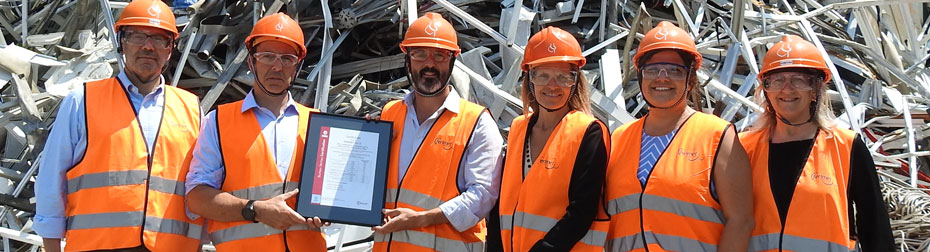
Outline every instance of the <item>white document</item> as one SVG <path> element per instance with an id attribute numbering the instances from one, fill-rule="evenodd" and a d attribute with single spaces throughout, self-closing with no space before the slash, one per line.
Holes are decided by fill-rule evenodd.
<path id="1" fill-rule="evenodd" d="M 314 177 L 314 186 L 310 204 L 356 209 L 368 211 L 372 211 L 372 198 L 375 182 L 375 175 L 379 136 L 377 133 L 331 127 L 322 127 L 321 132 Z"/>

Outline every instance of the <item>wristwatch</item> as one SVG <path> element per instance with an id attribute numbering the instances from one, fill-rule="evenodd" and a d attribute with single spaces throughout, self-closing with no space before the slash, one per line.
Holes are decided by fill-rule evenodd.
<path id="1" fill-rule="evenodd" d="M 255 220 L 256 214 L 253 205 L 255 201 L 256 200 L 249 200 L 245 206 L 241 209 L 241 213 L 242 217 L 246 220 L 251 221 L 254 223 L 258 223 L 259 222 Z"/>

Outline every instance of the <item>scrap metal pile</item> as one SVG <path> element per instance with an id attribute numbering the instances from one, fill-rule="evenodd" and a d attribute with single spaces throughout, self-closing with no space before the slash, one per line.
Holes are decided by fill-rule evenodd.
<path id="1" fill-rule="evenodd" d="M 460 96 L 488 107 L 505 137 L 512 119 L 522 113 L 520 63 L 528 36 L 546 26 L 557 26 L 572 33 L 581 43 L 589 63 L 582 70 L 593 87 L 591 98 L 596 115 L 613 129 L 648 112 L 629 62 L 645 32 L 660 21 L 668 19 L 692 34 L 705 61 L 698 73 L 705 112 L 716 114 L 742 128 L 750 125 L 762 108 L 754 103 L 759 65 L 768 48 L 786 34 L 800 35 L 821 48 L 834 74 L 828 90 L 839 125 L 851 127 L 864 136 L 880 171 L 898 246 L 905 251 L 927 251 L 930 246 L 930 198 L 927 189 L 930 184 L 930 115 L 930 0 L 865 0 L 861 1 L 751 0 L 554 1 L 490 0 L 337 0 L 333 1 L 245 0 L 234 1 L 202 0 L 186 8 L 175 8 L 181 35 L 164 75 L 172 84 L 199 94 L 204 111 L 223 103 L 242 99 L 254 83 L 246 62 L 246 49 L 241 43 L 258 17 L 283 10 L 297 18 L 305 33 L 309 50 L 291 92 L 295 100 L 331 113 L 354 115 L 378 114 L 388 100 L 401 98 L 409 92 L 403 55 L 397 47 L 409 22 L 425 12 L 440 12 L 455 25 L 463 52 L 457 59 L 451 82 Z M 0 74 L 0 156 L 0 234 L 3 250 L 34 250 L 40 239 L 31 232 L 31 219 L 35 211 L 33 185 L 43 146 L 62 96 L 87 81 L 111 77 L 121 69 L 112 26 L 126 2 L 99 0 L 0 0 Z"/>

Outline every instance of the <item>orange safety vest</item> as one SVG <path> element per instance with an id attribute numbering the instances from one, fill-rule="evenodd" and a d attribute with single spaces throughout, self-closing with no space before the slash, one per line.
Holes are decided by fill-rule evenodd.
<path id="1" fill-rule="evenodd" d="M 220 105 L 216 111 L 217 129 L 226 175 L 221 190 L 239 198 L 251 200 L 266 200 L 297 188 L 300 176 L 308 122 L 312 112 L 319 111 L 296 104 L 298 115 L 298 135 L 285 181 L 281 178 L 253 110 L 242 111 L 242 100 L 236 102 Z M 208 231 L 217 251 L 326 251 L 326 243 L 321 232 L 306 225 L 295 225 L 284 231 L 273 228 L 263 223 L 255 223 L 248 221 L 220 222 L 208 219 Z M 285 201 L 291 208 L 295 208 L 296 196 Z"/>
<path id="2" fill-rule="evenodd" d="M 116 77 L 85 83 L 85 116 L 87 136 L 87 147 L 83 158 L 66 173 L 67 183 L 65 251 L 77 251 L 128 248 L 144 245 L 151 251 L 196 251 L 200 244 L 202 219 L 192 220 L 187 217 L 184 204 L 186 168 L 186 163 L 199 133 L 200 119 L 198 100 L 193 94 L 171 86 L 164 86 L 164 107 L 158 133 L 150 156 L 143 134 L 127 92 Z"/>
<path id="3" fill-rule="evenodd" d="M 720 204 L 712 197 L 709 187 L 718 148 L 729 123 L 715 116 L 697 112 L 692 115 L 680 128 L 654 166 L 644 189 L 636 175 L 638 169 L 644 118 L 622 126 L 612 134 L 612 149 L 607 171 L 607 210 L 610 215 L 611 226 L 606 247 L 608 251 L 715 251 L 723 229 L 725 220 Z"/>
<path id="4" fill-rule="evenodd" d="M 530 116 L 524 115 L 513 120 L 508 141 L 507 159 L 505 163 L 500 196 L 501 234 L 504 251 L 528 251 L 565 215 L 568 204 L 568 193 L 570 180 L 574 167 L 577 153 L 589 125 L 596 123 L 602 128 L 604 145 L 609 146 L 606 126 L 592 117 L 580 111 L 571 111 L 563 117 L 552 133 L 524 179 L 523 170 L 523 155 L 528 124 Z M 595 220 L 586 235 L 573 247 L 571 251 L 603 251 L 603 246 L 606 239 L 609 223 L 602 207 L 598 207 L 599 221 Z"/>
<path id="5" fill-rule="evenodd" d="M 753 200 L 755 225 L 749 245 L 750 251 L 850 251 L 854 244 L 850 242 L 849 236 L 847 190 L 851 154 L 855 133 L 851 130 L 835 128 L 818 132 L 811 151 L 798 179 L 788 210 L 786 221 L 783 227 L 771 190 L 768 166 L 769 142 L 769 130 L 752 131 L 740 134 L 740 141 L 745 147 L 752 166 L 753 190 Z"/>
<path id="6" fill-rule="evenodd" d="M 386 209 L 407 208 L 417 211 L 424 211 L 436 208 L 441 204 L 461 194 L 456 184 L 459 166 L 463 159 L 467 145 L 480 115 L 487 110 L 483 107 L 465 100 L 461 100 L 458 114 L 445 110 L 434 123 L 420 146 L 403 178 L 399 178 L 398 160 L 407 107 L 402 101 L 393 101 L 386 104 L 382 114 L 382 119 L 392 121 L 394 134 L 392 143 L 385 204 Z M 398 252 L 419 251 L 483 251 L 485 234 L 484 220 L 461 233 L 448 223 L 399 231 L 388 234 L 375 234 L 373 251 L 394 251 Z"/>

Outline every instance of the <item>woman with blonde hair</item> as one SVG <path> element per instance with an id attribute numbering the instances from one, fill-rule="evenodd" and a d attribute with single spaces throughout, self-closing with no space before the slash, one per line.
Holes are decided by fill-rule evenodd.
<path id="1" fill-rule="evenodd" d="M 762 88 L 757 88 L 756 97 L 765 110 L 749 130 L 741 134 L 740 138 L 748 153 L 752 167 L 753 197 L 755 225 L 750 242 L 750 251 L 848 251 L 855 248 L 857 239 L 863 251 L 894 251 L 894 244 L 886 208 L 883 202 L 873 161 L 869 150 L 853 130 L 835 127 L 829 101 L 825 93 L 831 74 L 818 49 L 814 45 L 795 35 L 788 35 L 770 49 L 764 58 L 761 72 Z"/>
<path id="2" fill-rule="evenodd" d="M 504 251 L 603 251 L 603 239 L 606 235 L 606 223 L 596 221 L 600 212 L 600 218 L 605 218 L 598 204 L 601 196 L 608 151 L 607 131 L 605 125 L 591 116 L 587 84 L 580 70 L 585 63 L 579 44 L 572 35 L 556 27 L 547 27 L 531 37 L 526 48 L 522 68 L 524 75 L 522 86 L 522 96 L 524 103 L 524 114 L 513 121 L 508 138 L 507 156 L 504 164 L 499 207 L 502 246 Z"/>

